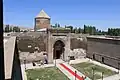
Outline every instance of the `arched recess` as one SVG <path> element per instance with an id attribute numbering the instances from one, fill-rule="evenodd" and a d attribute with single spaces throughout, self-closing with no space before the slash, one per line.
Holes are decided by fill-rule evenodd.
<path id="1" fill-rule="evenodd" d="M 64 50 L 65 44 L 60 40 L 58 40 L 54 43 L 53 48 L 53 59 L 57 59 L 64 58 L 64 54 L 65 48 Z"/>

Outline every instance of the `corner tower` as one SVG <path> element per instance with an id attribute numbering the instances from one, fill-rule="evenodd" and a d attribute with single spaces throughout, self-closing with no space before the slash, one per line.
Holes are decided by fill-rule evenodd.
<path id="1" fill-rule="evenodd" d="M 41 10 L 39 14 L 35 17 L 35 25 L 34 30 L 36 31 L 43 28 L 50 28 L 50 20 L 51 18 L 43 11 L 45 10 Z"/>

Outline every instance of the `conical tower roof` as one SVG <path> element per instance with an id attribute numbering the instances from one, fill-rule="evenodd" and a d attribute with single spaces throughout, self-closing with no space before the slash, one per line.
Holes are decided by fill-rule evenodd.
<path id="1" fill-rule="evenodd" d="M 47 18 L 51 18 L 43 11 L 45 10 L 41 10 L 40 13 L 35 17 L 38 18 L 42 17 Z"/>

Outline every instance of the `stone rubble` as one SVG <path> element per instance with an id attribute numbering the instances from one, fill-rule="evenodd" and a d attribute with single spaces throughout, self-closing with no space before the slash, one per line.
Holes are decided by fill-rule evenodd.
<path id="1" fill-rule="evenodd" d="M 30 62 L 37 61 L 44 60 L 44 58 L 43 53 L 47 53 L 44 51 L 40 52 L 41 53 L 37 52 L 32 53 L 26 52 L 20 52 L 20 59 L 23 64 L 24 60 L 26 60 L 26 62 Z M 87 57 L 86 56 L 86 50 L 82 49 L 83 48 L 80 48 L 71 50 L 69 48 L 68 52 L 71 53 L 67 56 L 74 56 L 75 59 L 79 59 Z"/>
<path id="2" fill-rule="evenodd" d="M 81 48 L 77 49 L 70 50 L 70 55 L 68 56 L 74 56 L 76 60 L 77 59 L 80 59 L 86 57 L 86 50 L 85 50 Z"/>
<path id="3" fill-rule="evenodd" d="M 27 61 L 25 62 L 30 62 L 37 61 L 44 60 L 44 58 L 43 53 L 47 53 L 43 51 L 39 53 L 37 52 L 32 53 L 26 52 L 22 52 L 20 53 L 20 57 L 21 63 L 23 63 L 25 59 Z"/>

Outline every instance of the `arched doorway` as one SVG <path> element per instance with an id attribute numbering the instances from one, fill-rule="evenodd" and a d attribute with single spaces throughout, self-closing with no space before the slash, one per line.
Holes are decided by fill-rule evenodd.
<path id="1" fill-rule="evenodd" d="M 61 40 L 57 40 L 59 41 L 56 41 L 53 47 L 54 47 L 53 54 L 53 59 L 60 59 L 61 57 L 64 58 L 64 49 L 65 45 Z"/>

